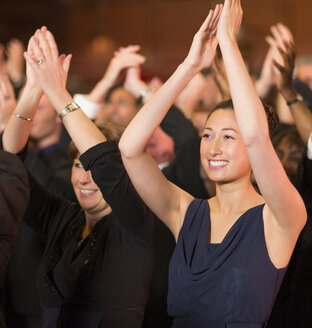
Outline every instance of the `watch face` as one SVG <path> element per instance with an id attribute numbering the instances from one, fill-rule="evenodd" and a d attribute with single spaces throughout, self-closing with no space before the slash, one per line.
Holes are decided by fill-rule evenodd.
<path id="1" fill-rule="evenodd" d="M 70 103 L 68 104 L 67 104 L 63 110 L 59 115 L 59 116 L 61 120 L 65 117 L 64 116 L 73 111 L 81 107 L 75 103 Z"/>

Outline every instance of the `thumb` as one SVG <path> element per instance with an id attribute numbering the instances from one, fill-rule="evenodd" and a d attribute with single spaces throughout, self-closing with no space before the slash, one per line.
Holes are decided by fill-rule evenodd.
<path id="1" fill-rule="evenodd" d="M 67 55 L 66 58 L 64 54 L 64 58 L 65 57 L 63 61 L 62 66 L 66 73 L 68 73 L 69 70 L 72 57 L 72 54 Z"/>
<path id="2" fill-rule="evenodd" d="M 37 72 L 39 68 L 38 66 L 39 66 L 37 62 L 28 54 L 29 53 L 25 51 L 23 54 L 27 64 L 32 68 L 34 72 Z"/>

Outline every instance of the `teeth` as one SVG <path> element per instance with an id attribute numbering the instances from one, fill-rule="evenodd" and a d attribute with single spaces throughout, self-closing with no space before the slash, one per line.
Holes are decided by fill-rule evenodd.
<path id="1" fill-rule="evenodd" d="M 228 162 L 226 161 L 214 161 L 210 160 L 209 162 L 211 166 L 215 166 L 214 167 L 227 165 Z"/>
<path id="2" fill-rule="evenodd" d="M 96 190 L 86 190 L 82 189 L 80 191 L 83 193 L 87 193 L 85 194 L 96 192 Z"/>

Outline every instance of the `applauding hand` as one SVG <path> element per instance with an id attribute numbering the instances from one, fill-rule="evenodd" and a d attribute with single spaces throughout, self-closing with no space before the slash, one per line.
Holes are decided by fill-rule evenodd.
<path id="1" fill-rule="evenodd" d="M 184 62 L 188 64 L 199 72 L 199 71 L 210 66 L 213 60 L 215 55 L 218 42 L 216 38 L 216 33 L 218 24 L 222 9 L 222 4 L 217 4 L 214 10 L 210 10 L 210 11 L 206 19 L 198 31 L 195 35 L 189 52 Z"/>

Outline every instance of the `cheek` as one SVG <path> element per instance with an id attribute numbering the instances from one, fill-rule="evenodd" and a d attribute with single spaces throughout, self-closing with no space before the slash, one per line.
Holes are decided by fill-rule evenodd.
<path id="1" fill-rule="evenodd" d="M 243 167 L 250 168 L 251 170 L 251 166 L 250 163 L 246 149 L 243 145 L 236 145 L 236 146 L 231 148 L 231 150 L 229 150 L 231 158 L 232 157 L 238 163 Z"/>
<path id="2" fill-rule="evenodd" d="M 74 185 L 77 180 L 77 175 L 74 168 L 72 168 L 71 177 L 71 182 L 73 186 L 74 186 Z"/>
<path id="3" fill-rule="evenodd" d="M 207 142 L 206 142 L 202 139 L 201 143 L 200 144 L 200 155 L 201 163 L 203 164 L 204 162 L 207 157 L 208 147 Z"/>

